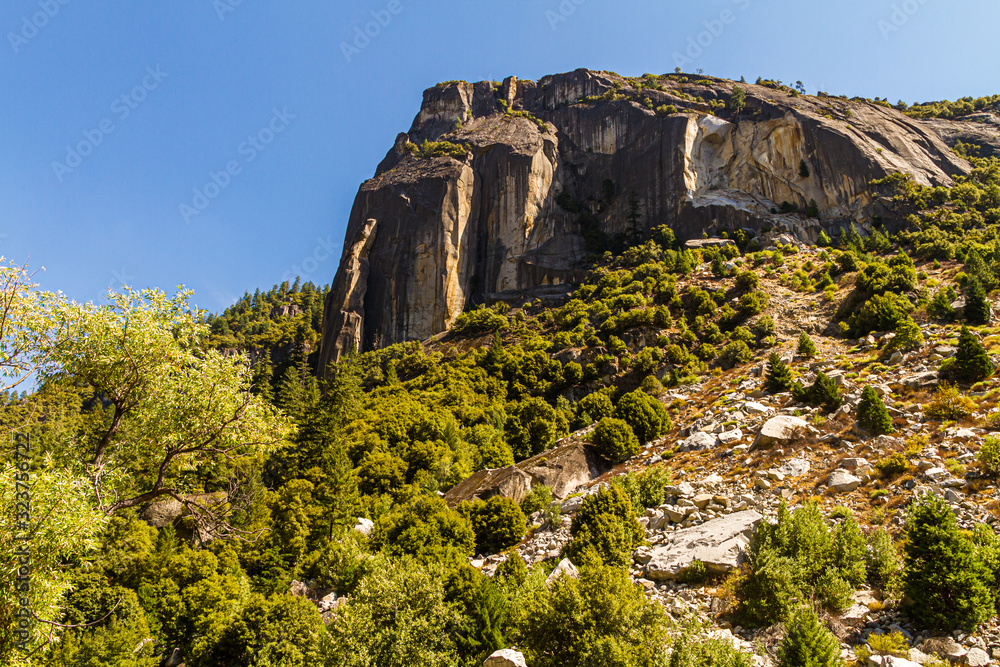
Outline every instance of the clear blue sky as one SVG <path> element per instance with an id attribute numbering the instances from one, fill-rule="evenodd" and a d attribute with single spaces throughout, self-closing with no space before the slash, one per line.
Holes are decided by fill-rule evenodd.
<path id="1" fill-rule="evenodd" d="M 59 289 L 79 300 L 100 300 L 109 286 L 192 287 L 199 306 L 219 311 L 246 291 L 272 286 L 299 266 L 317 284 L 332 281 L 353 196 L 418 110 L 422 90 L 442 80 L 528 78 L 585 67 L 635 75 L 670 72 L 694 39 L 705 45 L 684 68 L 720 76 L 803 80 L 808 90 L 916 101 L 1000 93 L 997 29 L 1000 9 L 995 0 L 850 0 L 837 3 L 766 0 L 507 0 L 498 3 L 469 0 L 358 0 L 265 2 L 261 0 L 108 0 L 6 0 L 0 12 L 0 254 L 47 270 L 36 278 L 47 289 Z M 348 59 L 343 48 L 374 16 L 387 25 L 367 28 L 377 35 Z M 197 201 L 193 190 L 207 186 L 214 199 Z M 204 208 L 185 220 L 180 205 Z M 83 142 L 82 156 L 66 153 Z M 213 187 L 210 173 L 227 187 Z"/>

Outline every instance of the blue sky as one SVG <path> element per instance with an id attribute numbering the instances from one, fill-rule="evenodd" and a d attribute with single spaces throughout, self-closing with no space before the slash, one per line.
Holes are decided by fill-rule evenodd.
<path id="1" fill-rule="evenodd" d="M 110 286 L 160 287 L 169 291 L 181 283 L 195 290 L 197 305 L 217 312 L 248 291 L 273 285 L 297 271 L 318 284 L 332 281 L 353 196 L 418 110 L 423 90 L 441 80 L 527 78 L 585 67 L 635 75 L 671 72 L 680 56 L 685 70 L 752 80 L 758 76 L 805 83 L 807 90 L 914 101 L 1000 93 L 996 31 L 1000 10 L 995 0 L 852 0 L 820 3 L 785 0 L 717 0 L 711 1 L 607 0 L 362 0 L 265 2 L 261 0 L 106 0 L 6 0 L 0 16 L 0 255 L 46 270 L 35 277 L 45 289 L 61 290 L 77 300 L 100 300 Z M 354 40 L 366 26 L 374 38 Z"/>

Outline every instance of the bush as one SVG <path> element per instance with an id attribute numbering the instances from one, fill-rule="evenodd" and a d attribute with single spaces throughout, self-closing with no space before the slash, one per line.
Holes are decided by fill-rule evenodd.
<path id="1" fill-rule="evenodd" d="M 965 319 L 971 324 L 983 325 L 989 323 L 991 318 L 991 308 L 989 304 L 985 290 L 979 280 L 974 278 L 969 281 L 966 290 L 966 304 L 964 310 Z"/>
<path id="2" fill-rule="evenodd" d="M 624 420 L 612 418 L 604 418 L 598 423 L 593 432 L 591 440 L 598 454 L 603 458 L 612 463 L 620 463 L 640 452 L 641 446 L 633 431 L 632 427 Z"/>
<path id="3" fill-rule="evenodd" d="M 665 503 L 665 486 L 671 483 L 671 475 L 669 469 L 663 465 L 655 465 L 637 473 L 631 471 L 624 475 L 615 478 L 612 483 L 621 486 L 627 493 L 637 514 L 641 514 L 644 508 L 656 507 Z"/>
<path id="4" fill-rule="evenodd" d="M 902 572 L 902 563 L 892 537 L 884 528 L 878 527 L 870 533 L 867 540 L 868 544 L 866 563 L 869 581 L 873 584 L 880 586 L 885 590 L 894 591 L 898 589 Z"/>
<path id="5" fill-rule="evenodd" d="M 778 667 L 837 667 L 842 665 L 839 641 L 828 629 L 822 626 L 816 614 L 810 610 L 804 610 L 799 613 L 791 624 L 779 651 Z"/>
<path id="6" fill-rule="evenodd" d="M 797 348 L 797 354 L 807 358 L 812 358 L 818 353 L 814 343 L 811 338 L 806 332 L 802 332 L 799 337 Z"/>
<path id="7" fill-rule="evenodd" d="M 565 555 L 577 565 L 602 564 L 624 567 L 630 562 L 633 551 L 643 541 L 644 533 L 634 514 L 634 509 L 626 492 L 618 485 L 613 485 L 585 498 L 580 510 L 573 519 L 570 530 L 573 539 L 565 548 Z"/>
<path id="8" fill-rule="evenodd" d="M 442 498 L 420 495 L 376 520 L 371 537 L 373 546 L 386 552 L 392 556 L 412 555 L 426 562 L 442 560 L 451 555 L 462 557 L 472 556 L 475 551 L 475 534 L 468 520 L 458 512 L 450 509 Z"/>
<path id="9" fill-rule="evenodd" d="M 859 425 L 868 432 L 875 435 L 886 434 L 893 432 L 892 420 L 884 403 L 874 388 L 869 385 L 863 390 L 857 412 Z"/>
<path id="10" fill-rule="evenodd" d="M 775 352 L 770 355 L 768 363 L 768 370 L 765 385 L 767 390 L 771 393 L 779 393 L 789 391 L 792 387 L 792 378 L 790 366 L 781 359 L 778 353 Z"/>
<path id="11" fill-rule="evenodd" d="M 908 317 L 898 324 L 895 331 L 895 335 L 889 345 L 889 349 L 893 350 L 908 351 L 916 350 L 923 346 L 924 342 L 924 336 L 918 324 Z"/>
<path id="12" fill-rule="evenodd" d="M 792 393 L 795 400 L 809 404 L 816 407 L 821 407 L 827 412 L 833 412 L 841 406 L 843 402 L 838 385 L 823 372 L 818 372 L 814 383 L 808 388 L 804 388 L 800 382 L 796 382 L 792 389 Z"/>
<path id="13" fill-rule="evenodd" d="M 971 415 L 976 408 L 976 403 L 963 394 L 958 387 L 944 382 L 936 389 L 934 396 L 930 402 L 923 407 L 925 415 L 934 419 L 943 420 L 956 420 L 963 419 Z"/>
<path id="14" fill-rule="evenodd" d="M 905 296 L 891 292 L 883 294 L 878 294 L 870 298 L 863 304 L 853 322 L 852 331 L 853 335 L 860 337 L 874 331 L 893 331 L 902 322 L 908 318 L 914 307 Z"/>
<path id="15" fill-rule="evenodd" d="M 890 478 L 903 473 L 909 469 L 909 462 L 903 453 L 897 452 L 883 458 L 875 463 L 875 468 L 883 478 Z"/>
<path id="16" fill-rule="evenodd" d="M 950 374 L 960 381 L 971 382 L 976 382 L 992 375 L 995 370 L 995 366 L 986 350 L 975 336 L 968 328 L 963 326 L 959 339 L 957 352 L 953 364 L 949 370 Z"/>
<path id="17" fill-rule="evenodd" d="M 733 341 L 726 345 L 722 350 L 719 356 L 719 362 L 723 369 L 730 369 L 738 365 L 742 365 L 750 362 L 753 358 L 752 352 L 747 344 L 742 341 Z"/>
<path id="18" fill-rule="evenodd" d="M 979 452 L 978 457 L 980 467 L 985 471 L 994 476 L 1000 474 L 1000 437 L 994 436 L 988 436 L 984 441 Z"/>
<path id="19" fill-rule="evenodd" d="M 610 417 L 614 412 L 614 407 L 610 398 L 606 392 L 600 391 L 589 394 L 577 403 L 577 421 L 579 425 L 585 426 L 598 421 L 606 417 Z"/>
<path id="20" fill-rule="evenodd" d="M 520 506 L 524 514 L 529 516 L 540 510 L 545 508 L 553 502 L 554 498 L 551 487 L 539 484 L 531 487 L 529 493 L 521 502 Z"/>
<path id="21" fill-rule="evenodd" d="M 524 536 L 527 529 L 525 516 L 521 508 L 512 499 L 499 496 L 495 496 L 485 501 L 479 500 L 460 503 L 457 510 L 469 519 L 475 534 L 476 546 L 476 553 L 483 555 L 495 554 L 518 544 Z"/>
<path id="22" fill-rule="evenodd" d="M 580 578 L 561 577 L 553 585 L 550 592 L 540 585 L 515 605 L 512 641 L 524 651 L 527 664 L 537 667 L 565 667 L 571 665 L 602 667 L 652 667 L 663 664 L 661 660 L 667 647 L 666 618 L 662 607 L 644 594 L 642 587 L 633 583 L 624 569 L 608 567 L 589 567 L 581 570 Z"/>
<path id="23" fill-rule="evenodd" d="M 973 631 L 994 613 L 994 598 L 988 586 L 990 575 L 978 555 L 974 546 L 960 531 L 954 512 L 943 499 L 929 495 L 916 503 L 911 509 L 907 524 L 904 569 L 904 592 L 910 602 L 907 614 L 925 628 L 951 631 L 957 629 Z"/>
<path id="24" fill-rule="evenodd" d="M 508 327 L 509 323 L 507 317 L 492 309 L 481 307 L 474 310 L 464 312 L 457 317 L 451 329 L 454 333 L 462 335 L 477 335 L 499 331 Z"/>
<path id="25" fill-rule="evenodd" d="M 615 417 L 626 422 L 631 428 L 641 444 L 648 442 L 666 433 L 671 429 L 672 425 L 669 415 L 660 401 L 640 390 L 636 390 L 621 397 L 615 411 Z"/>

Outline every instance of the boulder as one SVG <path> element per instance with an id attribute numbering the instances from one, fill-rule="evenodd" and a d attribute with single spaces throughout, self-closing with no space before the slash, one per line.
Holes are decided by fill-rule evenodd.
<path id="1" fill-rule="evenodd" d="M 568 558 L 563 558 L 546 580 L 545 584 L 547 588 L 551 588 L 555 581 L 564 575 L 574 578 L 579 578 L 579 571 Z"/>
<path id="2" fill-rule="evenodd" d="M 991 660 L 989 655 L 983 649 L 976 647 L 969 649 L 965 657 L 965 662 L 968 667 L 985 667 L 990 664 Z"/>
<path id="3" fill-rule="evenodd" d="M 702 451 L 714 447 L 717 443 L 718 439 L 716 435 L 704 431 L 700 431 L 691 435 L 679 444 L 679 451 L 683 452 Z"/>
<path id="4" fill-rule="evenodd" d="M 839 469 L 832 472 L 828 479 L 827 485 L 830 492 L 837 494 L 851 492 L 857 489 L 861 483 L 860 479 L 852 475 L 847 470 Z"/>
<path id="5" fill-rule="evenodd" d="M 778 471 L 786 476 L 791 478 L 803 476 L 809 472 L 811 468 L 810 460 L 798 458 L 796 459 L 791 459 L 778 468 Z"/>
<path id="6" fill-rule="evenodd" d="M 952 638 L 947 636 L 927 639 L 918 648 L 923 652 L 929 654 L 937 654 L 940 658 L 955 662 L 961 662 L 969 652 L 959 644 Z"/>
<path id="7" fill-rule="evenodd" d="M 495 652 L 488 657 L 483 664 L 483 667 L 526 667 L 524 656 L 519 652 L 512 649 L 502 649 Z"/>
<path id="8" fill-rule="evenodd" d="M 755 447 L 786 443 L 794 439 L 797 433 L 807 428 L 809 424 L 800 418 L 788 415 L 780 415 L 770 419 L 762 426 L 756 442 Z"/>
<path id="9" fill-rule="evenodd" d="M 366 536 L 370 535 L 374 527 L 374 522 L 366 518 L 358 518 L 354 530 Z"/>
<path id="10" fill-rule="evenodd" d="M 709 521 L 701 525 L 676 531 L 668 534 L 666 543 L 653 548 L 651 558 L 645 569 L 646 577 L 653 580 L 663 580 L 674 579 L 696 560 L 703 562 L 711 573 L 724 573 L 738 566 L 754 526 L 762 520 L 762 515 L 752 510 L 745 510 Z"/>

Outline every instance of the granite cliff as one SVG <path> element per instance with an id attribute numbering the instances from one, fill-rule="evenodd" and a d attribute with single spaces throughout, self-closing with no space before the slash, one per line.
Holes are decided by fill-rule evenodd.
<path id="1" fill-rule="evenodd" d="M 677 75 L 628 79 L 612 73 L 579 70 L 534 81 L 450 82 L 428 89 L 409 133 L 400 134 L 373 178 L 361 185 L 349 219 L 341 263 L 325 305 L 321 369 L 353 347 L 366 350 L 406 340 L 423 339 L 443 331 L 470 305 L 502 299 L 520 300 L 554 292 L 576 279 L 605 239 L 642 236 L 658 225 L 670 225 L 682 240 L 743 228 L 759 233 L 790 233 L 810 242 L 824 228 L 833 236 L 851 222 L 865 228 L 876 215 L 892 225 L 869 181 L 900 171 L 922 184 L 946 185 L 971 167 L 951 151 L 933 127 L 880 105 L 838 97 L 801 95 L 785 86 L 746 84 L 699 76 Z M 745 90 L 745 104 L 731 99 L 737 86 Z"/>

